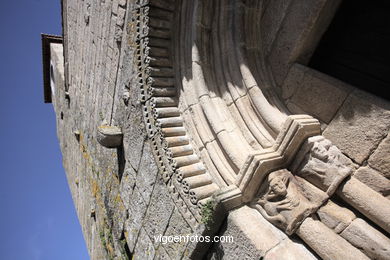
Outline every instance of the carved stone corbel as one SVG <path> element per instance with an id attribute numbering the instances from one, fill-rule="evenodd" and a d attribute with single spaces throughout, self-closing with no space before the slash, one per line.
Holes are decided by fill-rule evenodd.
<path id="1" fill-rule="evenodd" d="M 343 180 L 352 174 L 353 170 L 345 164 L 346 158 L 342 155 L 341 151 L 328 140 L 321 136 L 315 136 L 309 138 L 303 145 L 294 162 L 291 168 L 294 173 L 300 176 L 327 193 L 331 197 Z"/>
<path id="2" fill-rule="evenodd" d="M 293 173 L 305 179 L 320 189 L 326 192 L 331 197 L 335 192 L 346 202 L 385 230 L 390 233 L 390 205 L 387 199 L 364 184 L 357 179 L 351 176 L 354 170 L 352 164 L 349 159 L 344 156 L 339 149 L 328 140 L 322 136 L 315 136 L 309 138 L 303 145 L 298 153 L 294 162 L 290 167 Z"/>
<path id="3" fill-rule="evenodd" d="M 316 211 L 328 198 L 327 194 L 323 192 L 305 180 L 294 176 L 287 169 L 283 169 L 269 173 L 267 180 L 261 186 L 258 198 L 252 205 L 254 207 L 269 221 L 286 232 L 289 235 L 293 234 L 299 226 L 305 219 Z"/>
<path id="4" fill-rule="evenodd" d="M 301 147 L 290 167 L 292 173 L 287 170 L 274 171 L 268 175 L 267 180 L 260 187 L 256 200 L 252 203 L 252 207 L 256 208 L 262 216 L 289 235 L 295 233 L 300 237 L 324 259 L 353 259 L 368 259 L 368 255 L 376 259 L 388 259 L 388 253 L 385 248 L 390 247 L 390 240 L 376 228 L 346 208 L 339 206 L 332 202 L 331 198 L 335 193 L 348 204 L 356 209 L 389 233 L 390 206 L 387 199 L 352 176 L 354 170 L 352 162 L 342 154 L 340 150 L 328 140 L 322 136 L 315 136 L 309 138 Z M 330 248 L 333 242 L 337 240 L 337 246 Z M 357 248 L 361 249 L 365 254 L 361 253 Z"/>

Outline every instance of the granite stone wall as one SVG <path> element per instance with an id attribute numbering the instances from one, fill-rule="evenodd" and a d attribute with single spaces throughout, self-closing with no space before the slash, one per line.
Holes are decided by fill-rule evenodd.
<path id="1" fill-rule="evenodd" d="M 134 80 L 136 73 L 134 63 L 135 46 L 132 46 L 129 38 L 133 28 L 128 14 L 134 7 L 134 1 L 119 0 L 109 1 L 85 1 L 69 0 L 63 2 L 64 26 L 65 39 L 64 43 L 66 80 L 68 85 L 59 83 L 53 101 L 57 117 L 57 131 L 63 157 L 63 163 L 75 205 L 91 259 L 158 259 L 178 259 L 192 254 L 193 248 L 185 243 L 162 244 L 155 241 L 154 236 L 163 235 L 191 234 L 195 232 L 179 212 L 165 184 L 162 180 L 153 157 L 143 121 L 138 89 Z M 109 124 L 119 126 L 124 134 L 122 147 L 112 149 L 104 147 L 98 143 L 96 137 L 97 127 L 103 124 Z M 52 55 L 62 57 L 61 51 Z"/>
<path id="2" fill-rule="evenodd" d="M 52 46 L 52 58 L 58 65 L 55 73 L 56 89 L 52 99 L 57 118 L 57 132 L 63 156 L 63 162 L 72 195 L 91 259 L 202 259 L 203 255 L 211 259 L 237 259 L 243 257 L 250 259 L 282 259 L 293 257 L 289 259 L 315 259 L 319 257 L 296 237 L 289 237 L 268 222 L 254 209 L 244 206 L 231 212 L 225 219 L 219 219 L 222 224 L 217 234 L 234 236 L 235 244 L 220 243 L 201 245 L 190 243 L 173 243 L 163 244 L 155 241 L 154 236 L 169 235 L 203 234 L 205 225 L 194 226 L 180 211 L 172 194 L 159 173 L 143 120 L 143 114 L 137 82 L 136 47 L 132 39 L 136 25 L 132 18 L 136 0 L 63 0 L 64 47 L 65 63 L 60 46 Z M 356 178 L 384 196 L 390 199 L 390 103 L 305 66 L 321 32 L 331 19 L 316 19 L 325 12 L 331 14 L 338 2 L 325 0 L 307 1 L 292 0 L 288 1 L 264 1 L 266 6 L 262 20 L 267 29 L 264 33 L 267 58 L 283 101 L 292 112 L 312 115 L 321 121 L 324 136 L 332 141 L 353 162 Z M 123 130 L 123 145 L 117 148 L 107 148 L 99 144 L 96 139 L 97 127 L 104 124 L 115 125 Z M 244 219 L 258 225 L 254 226 L 245 225 Z M 294 10 L 301 10 L 298 16 Z"/>

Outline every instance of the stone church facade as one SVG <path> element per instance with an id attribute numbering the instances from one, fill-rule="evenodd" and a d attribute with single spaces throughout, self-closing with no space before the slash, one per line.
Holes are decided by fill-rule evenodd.
<path id="1" fill-rule="evenodd" d="M 91 259 L 390 259 L 390 103 L 385 89 L 390 81 L 390 74 L 385 43 L 388 28 L 380 22 L 386 20 L 387 3 L 379 1 L 367 4 L 360 1 L 339 0 L 62 0 L 63 36 L 42 35 L 45 102 L 52 103 L 56 114 L 57 131 L 67 178 Z M 157 236 L 233 236 L 234 243 L 184 241 L 173 243 L 158 241 Z M 364 31 L 362 19 L 376 30 Z"/>

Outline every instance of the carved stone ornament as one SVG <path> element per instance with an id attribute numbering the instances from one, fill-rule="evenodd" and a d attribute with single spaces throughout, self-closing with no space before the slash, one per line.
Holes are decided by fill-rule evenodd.
<path id="1" fill-rule="evenodd" d="M 258 12 L 265 6 L 263 1 L 176 1 L 175 7 L 171 6 L 172 15 L 159 17 L 160 9 L 146 0 L 137 0 L 131 11 L 130 25 L 135 29 L 129 33 L 128 41 L 136 50 L 134 56 L 137 72 L 135 79 L 148 138 L 153 148 L 153 153 L 160 173 L 182 215 L 186 217 L 191 227 L 195 229 L 202 222 L 201 209 L 210 200 L 214 200 L 227 211 L 250 202 L 265 218 L 288 234 L 292 234 L 337 190 L 339 196 L 383 228 L 389 230 L 386 220 L 389 211 L 374 210 L 381 199 L 370 193 L 370 198 L 365 198 L 364 185 L 353 179 L 346 181 L 352 173 L 351 165 L 338 149 L 322 136 L 319 120 L 307 115 L 292 115 L 275 91 L 277 86 L 269 70 L 261 44 L 261 27 L 253 26 L 253 19 L 258 19 Z M 226 23 L 215 23 L 213 17 L 227 17 Z"/>
<path id="2" fill-rule="evenodd" d="M 258 199 L 253 205 L 263 216 L 265 218 L 276 226 L 280 228 L 290 235 L 294 233 L 301 223 L 309 216 L 317 210 L 328 197 L 325 193 L 321 191 L 303 179 L 294 177 L 288 170 L 284 169 L 270 173 L 266 182 L 262 185 Z"/>
<path id="3" fill-rule="evenodd" d="M 352 174 L 352 169 L 346 165 L 345 158 L 341 151 L 328 140 L 322 136 L 315 136 L 310 138 L 305 142 L 297 156 L 295 163 L 292 168 L 292 170 L 296 175 L 300 176 L 327 193 L 330 197 L 335 192 L 337 188 L 344 179 Z"/>
<path id="4" fill-rule="evenodd" d="M 252 201 L 255 197 L 259 187 L 269 173 L 288 166 L 301 145 L 308 137 L 320 134 L 320 123 L 309 115 L 292 115 L 278 98 L 273 90 L 274 84 L 266 67 L 262 66 L 263 58 L 260 48 L 251 48 L 258 45 L 260 33 L 246 17 L 257 17 L 257 12 L 252 11 L 262 9 L 263 1 L 252 1 L 243 5 L 242 1 L 222 2 L 230 8 L 220 8 L 216 1 L 178 1 L 171 18 L 148 14 L 161 11 L 147 1 L 137 0 L 131 14 L 131 23 L 135 29 L 129 36 L 130 43 L 136 47 L 135 60 L 137 71 L 136 83 L 147 133 L 153 147 L 153 153 L 163 179 L 175 194 L 179 206 L 183 212 L 190 212 L 197 222 L 201 222 L 200 209 L 209 199 L 218 200 L 228 210 Z M 215 10 L 222 16 L 235 18 L 227 23 L 217 24 L 213 22 L 214 15 L 210 15 L 210 10 Z M 184 15 L 189 10 L 197 10 L 188 13 L 192 16 Z M 164 26 L 165 30 L 160 30 L 157 25 Z M 203 26 L 199 26 L 198 21 L 202 21 Z M 233 32 L 243 32 L 240 36 Z M 178 43 L 179 48 L 171 48 Z M 232 31 L 229 23 L 235 27 Z M 244 37 L 249 34 L 255 37 Z M 215 64 L 211 67 L 210 60 Z"/>

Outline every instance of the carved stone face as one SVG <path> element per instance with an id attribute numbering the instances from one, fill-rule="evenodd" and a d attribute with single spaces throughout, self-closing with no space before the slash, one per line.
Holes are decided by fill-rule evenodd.
<path id="1" fill-rule="evenodd" d="M 304 178 L 316 186 L 330 195 L 334 193 L 341 181 L 351 174 L 352 170 L 341 161 L 342 153 L 328 140 L 324 138 L 312 140 L 310 137 L 307 145 L 312 146 L 301 165 L 294 173 Z"/>
<path id="2" fill-rule="evenodd" d="M 311 214 L 328 198 L 325 193 L 307 182 L 307 181 L 301 178 L 296 178 L 292 173 L 285 169 L 283 169 L 270 173 L 267 180 L 260 189 L 260 193 L 258 198 L 253 205 L 266 219 L 283 230 L 288 234 L 292 234 L 304 219 Z"/>
<path id="3" fill-rule="evenodd" d="M 287 189 L 285 181 L 286 181 L 284 177 L 281 175 L 276 175 L 271 173 L 269 176 L 268 181 L 269 179 L 269 185 L 272 192 L 276 195 L 285 197 L 287 194 Z"/>
<path id="4" fill-rule="evenodd" d="M 325 141 L 314 143 L 312 150 L 312 155 L 316 158 L 320 159 L 322 161 L 326 161 L 330 158 L 329 157 L 328 151 L 331 145 L 331 143 L 324 140 Z"/>

